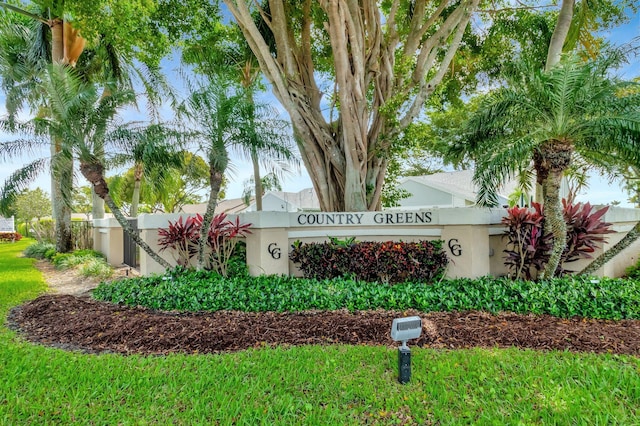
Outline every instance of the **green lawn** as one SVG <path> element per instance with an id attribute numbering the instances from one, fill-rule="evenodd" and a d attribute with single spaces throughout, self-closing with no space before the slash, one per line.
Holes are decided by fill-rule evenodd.
<path id="1" fill-rule="evenodd" d="M 193 356 L 176 355 L 157 357 L 109 355 L 86 355 L 32 345 L 23 341 L 3 325 L 0 329 L 0 425 L 38 424 L 94 424 L 98 425 L 133 424 L 283 424 L 461 424 L 615 424 L 628 425 L 640 423 L 640 359 L 627 356 L 576 354 L 558 352 L 544 353 L 511 349 L 447 351 L 413 348 L 413 380 L 406 386 L 396 382 L 396 350 L 381 347 L 341 346 L 312 346 L 270 349 L 260 348 L 233 354 Z M 41 275 L 32 266 L 33 260 L 16 257 L 29 242 L 0 245 L 0 309 L 3 323 L 9 308 L 46 290 Z"/>

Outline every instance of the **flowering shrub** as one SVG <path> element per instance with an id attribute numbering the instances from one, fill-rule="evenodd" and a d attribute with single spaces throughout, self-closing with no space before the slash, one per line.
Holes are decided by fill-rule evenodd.
<path id="1" fill-rule="evenodd" d="M 443 277 L 448 262 L 448 258 L 442 249 L 442 241 L 395 242 L 391 241 L 383 242 L 356 242 L 352 240 L 342 243 L 333 239 L 329 242 L 321 243 L 302 243 L 298 241 L 294 243 L 290 258 L 294 263 L 298 264 L 305 278 L 328 279 L 340 277 L 353 277 L 354 279 L 371 282 L 396 283 L 408 281 L 431 281 Z"/>
<path id="2" fill-rule="evenodd" d="M 235 249 L 238 239 L 251 233 L 250 228 L 252 224 L 240 224 L 238 217 L 233 221 L 227 220 L 227 214 L 221 213 L 213 218 L 207 237 L 207 247 L 209 248 L 207 269 L 215 270 L 226 277 L 229 260 Z M 160 236 L 159 240 L 160 252 L 172 248 L 176 262 L 183 267 L 189 267 L 191 260 L 198 252 L 198 244 L 200 237 L 200 230 L 203 219 L 198 213 L 196 216 L 188 217 L 184 220 L 181 216 L 176 222 L 169 222 L 168 228 L 161 228 L 158 232 Z"/>
<path id="3" fill-rule="evenodd" d="M 508 239 L 505 255 L 505 265 L 509 268 L 512 278 L 533 279 L 547 265 L 552 238 L 550 234 L 543 234 L 544 224 L 543 207 L 537 203 L 533 203 L 533 210 L 525 208 L 514 207 L 507 210 L 508 214 L 501 222 L 509 227 L 503 236 Z M 599 244 L 605 241 L 604 234 L 613 232 L 610 228 L 612 224 L 602 221 L 602 217 L 608 210 L 608 206 L 594 212 L 589 202 L 573 204 L 563 199 L 563 214 L 567 227 L 567 245 L 562 255 L 556 275 L 561 276 L 572 271 L 563 268 L 565 264 L 584 258 L 589 258 Z"/>
<path id="4" fill-rule="evenodd" d="M 22 239 L 22 235 L 20 233 L 16 232 L 0 232 L 0 242 L 13 242 L 18 241 Z"/>

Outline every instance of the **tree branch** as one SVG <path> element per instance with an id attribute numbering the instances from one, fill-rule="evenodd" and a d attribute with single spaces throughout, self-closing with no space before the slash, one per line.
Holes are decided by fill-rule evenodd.
<path id="1" fill-rule="evenodd" d="M 441 82 L 449 67 L 458 49 L 467 26 L 471 18 L 472 13 L 477 9 L 480 0 L 471 0 L 468 2 L 463 2 L 459 8 L 461 14 L 457 23 L 454 25 L 455 31 L 451 42 L 436 74 L 433 78 L 427 82 L 423 79 L 426 73 L 426 68 L 421 70 L 422 76 L 420 83 L 420 88 L 411 106 L 405 115 L 400 121 L 400 128 L 405 128 L 415 119 L 426 100 L 435 89 L 436 86 Z M 440 44 L 444 45 L 446 39 L 440 38 Z M 453 32 L 453 27 L 447 30 L 449 35 Z M 451 21 L 452 26 L 454 21 Z M 435 36 L 430 38 L 432 40 Z"/>
<path id="2" fill-rule="evenodd" d="M 4 8 L 15 12 L 38 21 L 51 27 L 51 21 L 45 19 L 37 15 L 15 6 L 4 2 L 0 2 L 0 8 Z"/>

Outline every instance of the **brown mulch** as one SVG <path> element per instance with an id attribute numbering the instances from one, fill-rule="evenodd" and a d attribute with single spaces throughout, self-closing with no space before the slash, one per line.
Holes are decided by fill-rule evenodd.
<path id="1" fill-rule="evenodd" d="M 393 318 L 409 315 L 420 315 L 424 321 L 422 338 L 410 342 L 410 346 L 418 346 L 450 349 L 476 347 L 514 347 L 544 350 L 559 350 L 640 355 L 640 320 L 609 321 L 574 318 L 562 319 L 546 315 L 521 315 L 506 313 L 494 315 L 483 312 L 423 313 L 413 311 L 393 312 L 381 310 L 351 313 L 347 311 L 315 311 L 292 313 L 252 313 L 229 311 L 210 313 L 159 312 L 143 308 L 133 308 L 115 305 L 67 294 L 48 294 L 13 309 L 8 318 L 8 325 L 22 334 L 27 340 L 66 349 L 90 352 L 111 352 L 127 354 L 209 353 L 243 350 L 247 348 L 277 345 L 327 344 L 334 343 L 397 346 L 390 338 L 390 328 Z"/>
<path id="2" fill-rule="evenodd" d="M 139 307 L 133 308 L 91 300 L 90 290 L 97 286 L 99 280 L 81 277 L 72 271 L 57 271 L 48 261 L 36 263 L 48 283 L 51 292 L 12 310 L 6 323 L 29 341 L 65 349 L 96 353 L 109 352 L 127 354 L 210 353 L 235 351 L 261 346 L 316 344 L 356 344 L 398 346 L 390 337 L 391 321 L 398 317 L 418 315 L 424 320 L 422 338 L 409 342 L 410 346 L 417 346 L 450 349 L 476 347 L 513 347 L 549 350 L 640 355 L 640 320 L 608 321 L 576 318 L 562 319 L 546 315 L 521 315 L 509 313 L 494 315 L 484 312 L 423 313 L 415 311 L 394 312 L 381 310 L 350 313 L 346 311 L 313 311 L 293 313 L 251 313 L 232 311 L 209 313 L 160 312 Z M 114 275 L 116 280 L 137 273 L 129 268 L 119 268 Z"/>

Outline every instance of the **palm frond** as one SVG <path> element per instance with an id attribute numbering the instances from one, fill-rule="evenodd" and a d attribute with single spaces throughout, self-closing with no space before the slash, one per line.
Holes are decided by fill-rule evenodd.
<path id="1" fill-rule="evenodd" d="M 585 147 L 593 151 L 615 153 L 627 161 L 637 165 L 640 164 L 640 114 L 634 116 L 629 116 L 607 117 L 600 120 L 594 120 L 591 127 L 599 129 L 598 134 L 594 129 L 594 134 L 584 140 Z"/>
<path id="2" fill-rule="evenodd" d="M 28 164 L 13 172 L 4 182 L 0 191 L 0 213 L 7 213 L 17 195 L 18 195 L 24 190 L 28 189 L 30 183 L 31 183 L 46 169 L 49 164 L 48 159 L 38 159 Z"/>
<path id="3" fill-rule="evenodd" d="M 538 144 L 536 137 L 531 137 L 527 136 L 520 139 L 508 141 L 502 139 L 500 144 L 494 144 L 493 150 L 484 152 L 476 158 L 476 163 L 473 181 L 478 186 L 477 204 L 483 206 L 496 206 L 498 201 L 497 194 L 498 189 L 508 180 L 518 176 L 524 170 L 528 168 L 532 155 L 533 151 Z"/>
<path id="4" fill-rule="evenodd" d="M 160 114 L 161 107 L 168 101 L 173 108 L 177 105 L 177 96 L 175 90 L 167 80 L 165 76 L 161 71 L 159 67 L 152 67 L 142 64 L 140 66 L 131 68 L 137 78 L 144 88 L 144 92 L 147 99 L 147 107 L 149 116 L 154 118 L 157 122 L 161 119 Z"/>
<path id="5" fill-rule="evenodd" d="M 6 161 L 24 156 L 33 157 L 37 155 L 42 149 L 48 145 L 48 141 L 35 137 L 37 138 L 23 139 L 18 139 L 10 141 L 0 142 L 0 161 Z"/>

